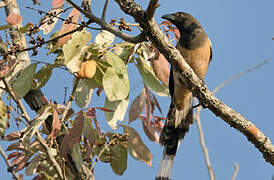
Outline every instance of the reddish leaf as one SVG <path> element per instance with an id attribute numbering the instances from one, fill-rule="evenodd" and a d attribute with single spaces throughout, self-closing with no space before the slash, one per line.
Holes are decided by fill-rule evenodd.
<path id="1" fill-rule="evenodd" d="M 52 3 L 52 7 L 54 8 L 58 8 L 63 6 L 64 2 L 64 0 L 53 0 Z"/>
<path id="2" fill-rule="evenodd" d="M 64 22 L 59 32 L 58 31 L 58 36 L 60 36 L 76 28 L 77 26 L 78 20 L 80 16 L 80 12 L 77 10 L 73 8 L 68 16 L 68 21 L 64 21 Z M 71 38 L 72 34 L 70 34 L 66 36 L 59 39 L 57 44 L 60 46 L 64 45 L 67 41 Z"/>
<path id="3" fill-rule="evenodd" d="M 159 142 L 159 136 L 156 131 L 152 126 L 149 126 L 145 125 L 144 121 L 142 121 L 143 129 L 145 133 L 150 140 L 154 142 Z M 153 122 L 149 123 L 152 125 Z"/>
<path id="4" fill-rule="evenodd" d="M 23 153 L 18 152 L 14 152 L 10 154 L 9 154 L 7 158 L 9 160 Z"/>
<path id="5" fill-rule="evenodd" d="M 18 15 L 20 14 L 11 13 L 6 19 L 6 22 L 11 25 L 15 25 L 21 22 L 22 20 L 22 16 Z"/>
<path id="6" fill-rule="evenodd" d="M 104 107 L 96 107 L 96 109 L 100 109 L 101 111 L 108 112 L 115 112 L 112 110 L 108 109 Z"/>
<path id="7" fill-rule="evenodd" d="M 162 54 L 155 48 L 156 53 L 155 54 L 154 58 L 151 58 L 150 61 L 151 63 L 156 76 L 158 79 L 167 85 L 168 85 L 169 78 L 170 72 L 169 68 L 169 64 L 168 62 Z"/>
<path id="8" fill-rule="evenodd" d="M 18 165 L 20 162 L 24 160 L 25 156 L 25 154 L 21 153 L 19 154 L 12 160 L 12 164 L 14 165 Z"/>
<path id="9" fill-rule="evenodd" d="M 162 111 L 159 103 L 155 96 L 155 95 L 152 94 L 152 97 L 151 102 L 152 102 L 154 106 L 155 104 L 157 108 L 160 112 L 162 115 Z"/>
<path id="10" fill-rule="evenodd" d="M 21 138 L 22 135 L 21 132 L 12 132 L 10 133 L 4 137 L 5 140 L 10 141 L 16 140 Z"/>
<path id="11" fill-rule="evenodd" d="M 19 150 L 23 150 L 24 148 L 23 144 L 21 143 L 23 142 L 16 142 L 11 144 L 7 147 L 6 151 Z"/>
<path id="12" fill-rule="evenodd" d="M 57 136 L 60 131 L 61 126 L 60 124 L 60 120 L 57 110 L 56 104 L 54 104 L 53 107 L 53 119 L 52 124 L 51 137 L 54 138 Z"/>
<path id="13" fill-rule="evenodd" d="M 75 119 L 74 125 L 72 129 L 66 133 L 63 140 L 61 144 L 60 151 L 60 155 L 63 157 L 67 157 L 67 154 L 71 154 L 75 144 L 78 143 L 79 143 L 82 133 L 83 128 L 84 120 L 83 112 L 81 111 L 80 111 Z"/>
<path id="14" fill-rule="evenodd" d="M 142 112 L 144 107 L 145 99 L 145 90 L 143 89 L 139 95 L 134 99 L 130 106 L 129 113 L 129 119 L 128 124 L 129 124 L 137 119 Z"/>
<path id="15" fill-rule="evenodd" d="M 18 161 L 18 164 L 16 164 L 17 167 L 13 170 L 16 172 L 17 172 L 21 170 L 25 167 L 27 159 L 26 158 L 22 159 L 19 163 Z"/>
<path id="16" fill-rule="evenodd" d="M 146 120 L 147 121 L 143 122 L 149 126 L 150 124 L 151 119 L 151 115 L 153 111 L 153 109 L 151 105 L 151 94 L 150 90 L 146 87 L 145 86 L 145 91 L 146 97 L 145 95 L 146 109 Z"/>

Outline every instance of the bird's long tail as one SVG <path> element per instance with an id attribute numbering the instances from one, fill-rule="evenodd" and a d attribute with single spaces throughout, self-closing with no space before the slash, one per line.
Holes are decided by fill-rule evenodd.
<path id="1" fill-rule="evenodd" d="M 161 134 L 160 138 L 160 142 L 164 147 L 164 149 L 157 176 L 155 180 L 170 180 L 171 178 L 171 174 L 176 153 L 178 145 L 180 140 L 182 140 L 189 129 L 189 127 L 193 122 L 192 98 L 192 94 L 190 94 L 187 98 L 187 102 L 184 107 L 184 108 L 180 110 L 176 108 L 174 104 L 172 103 L 171 103 L 166 122 Z"/>

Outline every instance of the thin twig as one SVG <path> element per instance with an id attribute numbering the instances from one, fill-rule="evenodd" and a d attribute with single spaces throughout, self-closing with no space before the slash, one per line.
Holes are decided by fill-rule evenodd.
<path id="1" fill-rule="evenodd" d="M 105 20 L 106 13 L 109 1 L 110 0 L 106 0 L 104 6 L 104 7 L 101 18 L 103 20 Z"/>
<path id="2" fill-rule="evenodd" d="M 68 3 L 73 7 L 79 11 L 83 14 L 88 18 L 102 27 L 103 29 L 108 31 L 112 33 L 116 36 L 128 42 L 134 43 L 138 43 L 142 42 L 146 40 L 146 37 L 144 33 L 140 33 L 139 35 L 135 36 L 134 37 L 123 32 L 118 29 L 117 29 L 113 27 L 109 24 L 104 21 L 104 20 L 97 17 L 90 12 L 88 12 L 84 10 L 80 7 L 75 4 L 72 0 L 67 0 Z"/>
<path id="3" fill-rule="evenodd" d="M 243 76 L 244 75 L 248 73 L 258 69 L 265 65 L 266 64 L 271 60 L 269 59 L 264 60 L 262 63 L 260 63 L 243 71 L 238 74 L 235 75 L 227 79 L 218 85 L 212 92 L 214 94 L 215 94 L 222 88 L 230 83 L 234 80 L 236 80 Z"/>
<path id="4" fill-rule="evenodd" d="M 3 158 L 4 159 L 6 163 L 9 168 L 12 168 L 12 166 L 8 160 L 7 157 L 4 152 L 1 146 L 0 147 L 0 153 Z M 14 171 L 13 169 L 11 172 L 14 178 L 14 179 L 19 180 L 21 179 L 19 175 L 15 172 Z"/>
<path id="5" fill-rule="evenodd" d="M 59 36 L 54 38 L 47 41 L 42 42 L 36 45 L 32 46 L 31 47 L 17 50 L 16 53 L 18 53 L 32 50 L 42 46 L 48 43 L 53 42 L 61 38 L 71 34 L 77 31 L 80 31 L 84 28 L 81 26 L 79 27 L 78 27 L 70 31 Z M 0 56 L 5 56 L 10 54 L 10 52 L 4 54 L 0 54 Z"/>
<path id="6" fill-rule="evenodd" d="M 66 22 L 67 20 L 63 18 L 58 16 L 59 15 L 51 14 L 42 10 L 37 9 L 30 7 L 26 7 L 26 8 L 37 11 L 40 13 L 42 13 L 46 15 L 50 15 L 53 19 L 53 17 L 61 20 L 62 21 Z M 87 25 L 83 24 L 80 24 L 76 22 L 72 22 L 72 21 L 68 23 L 74 24 L 79 26 L 89 28 L 87 29 L 97 30 L 101 30 L 101 28 L 97 28 L 91 27 Z"/>
<path id="7" fill-rule="evenodd" d="M 102 149 L 96 158 L 91 167 L 90 169 L 91 173 L 96 163 L 99 159 L 102 154 L 105 150 L 107 148 L 117 140 L 115 137 L 114 139 L 112 139 L 109 143 L 105 144 L 104 148 Z"/>
<path id="8" fill-rule="evenodd" d="M 234 164 L 235 170 L 234 172 L 231 180 L 236 180 L 237 175 L 239 170 L 239 165 L 236 163 Z"/>
<path id="9" fill-rule="evenodd" d="M 62 116 L 61 123 L 63 123 L 70 107 L 73 100 L 74 100 L 74 96 L 76 92 L 77 87 L 79 83 L 79 80 L 81 79 L 78 78 L 77 77 L 74 85 L 73 90 L 70 97 L 69 101 L 67 103 L 66 108 Z"/>
<path id="10" fill-rule="evenodd" d="M 200 143 L 204 154 L 205 160 L 207 167 L 210 178 L 210 180 L 215 180 L 215 175 L 211 165 L 210 159 L 209 155 L 208 150 L 205 143 L 204 135 L 200 119 L 200 112 L 202 108 L 202 106 L 200 106 L 196 108 L 196 110 L 194 114 L 194 118 L 197 124 L 200 140 Z"/>
<path id="11" fill-rule="evenodd" d="M 31 120 L 24 107 L 22 102 L 21 101 L 14 92 L 12 88 L 9 84 L 5 77 L 2 77 L 1 79 L 5 86 L 8 93 L 12 98 L 15 102 L 21 111 L 22 113 L 21 117 L 22 116 L 27 122 L 28 123 L 32 122 L 31 121 Z"/>

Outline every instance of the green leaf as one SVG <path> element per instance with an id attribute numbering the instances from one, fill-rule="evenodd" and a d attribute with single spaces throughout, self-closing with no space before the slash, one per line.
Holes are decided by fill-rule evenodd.
<path id="1" fill-rule="evenodd" d="M 32 83 L 37 64 L 31 64 L 28 66 L 22 71 L 14 82 L 14 88 L 18 97 L 21 98 L 25 96 L 32 86 Z"/>
<path id="2" fill-rule="evenodd" d="M 105 60 L 108 64 L 112 66 L 113 67 L 108 67 L 103 77 L 103 87 L 105 91 L 107 97 L 109 101 L 113 101 L 120 100 L 124 99 L 128 97 L 129 89 L 129 82 L 127 68 L 125 64 L 122 59 L 118 56 L 111 52 L 110 52 L 105 55 Z"/>
<path id="3" fill-rule="evenodd" d="M 87 86 L 92 89 L 98 88 L 99 86 L 96 81 L 95 78 L 91 78 L 92 79 L 82 79 L 82 80 L 86 86 Z M 97 75 L 98 77 L 98 74 L 95 74 L 97 73 L 97 69 L 96 68 L 96 73 L 95 73 L 94 77 Z"/>
<path id="4" fill-rule="evenodd" d="M 129 89 L 129 83 L 128 76 L 127 72 L 117 72 L 116 69 L 112 68 L 108 68 L 106 72 L 103 77 L 103 87 L 107 97 L 109 101 L 115 101 L 124 99 L 128 97 Z"/>
<path id="5" fill-rule="evenodd" d="M 53 64 L 47 64 L 44 66 L 35 74 L 34 79 L 36 80 L 35 83 L 32 84 L 32 88 L 35 89 L 39 89 L 43 87 L 48 81 L 50 78 L 51 77 L 53 68 L 58 67 L 61 65 Z"/>
<path id="6" fill-rule="evenodd" d="M 118 175 L 122 175 L 125 171 L 127 167 L 127 147 L 122 145 L 123 144 L 118 143 L 113 146 L 110 147 L 111 153 L 113 157 L 113 158 L 110 164 L 114 173 Z"/>
<path id="7" fill-rule="evenodd" d="M 145 85 L 151 90 L 155 92 L 157 95 L 162 96 L 169 96 L 169 90 L 167 85 L 163 83 L 156 77 L 152 67 L 147 64 L 143 57 L 139 56 L 138 60 L 137 58 L 137 63 L 136 65 L 139 71 L 140 75 L 141 75 Z"/>
<path id="8" fill-rule="evenodd" d="M 73 33 L 72 37 L 71 38 L 63 47 L 64 54 L 65 60 L 64 64 L 66 65 L 71 60 L 77 55 L 81 52 L 81 50 L 91 39 L 91 33 L 90 33 L 85 30 L 81 30 L 83 31 Z"/>
<path id="9" fill-rule="evenodd" d="M 148 148 L 147 147 L 143 142 L 141 138 L 137 132 L 131 127 L 124 125 L 120 125 L 122 126 L 124 130 L 124 134 L 128 135 L 128 150 L 131 156 L 136 159 L 144 162 L 148 165 L 152 167 L 152 155 Z"/>
<path id="10" fill-rule="evenodd" d="M 35 118 L 27 128 L 25 129 L 24 134 L 22 138 L 22 143 L 27 146 L 28 146 L 31 139 L 35 133 L 40 127 L 44 121 L 45 121 L 48 116 L 52 114 L 52 106 L 48 105 L 50 106 L 46 106 L 43 110 L 40 110 L 40 111 Z"/>
<path id="11" fill-rule="evenodd" d="M 117 72 L 122 71 L 127 71 L 127 68 L 124 62 L 120 57 L 115 54 L 111 52 L 110 52 L 106 54 L 104 58 L 105 58 L 106 62 L 114 68 L 115 68 Z"/>
<path id="12" fill-rule="evenodd" d="M 129 101 L 130 100 L 126 99 L 119 101 L 110 101 L 106 98 L 104 107 L 107 109 L 112 110 L 114 111 L 112 112 L 104 112 L 105 114 L 106 119 L 108 124 L 112 129 L 116 129 L 117 127 L 116 123 L 117 123 L 118 120 L 123 121 L 123 120 L 125 116 Z"/>
<path id="13" fill-rule="evenodd" d="M 101 47 L 107 47 L 111 45 L 115 38 L 114 34 L 111 33 L 105 30 L 101 30 L 103 31 L 99 32 L 95 38 L 95 41 L 94 39 L 95 44 Z"/>
<path id="14" fill-rule="evenodd" d="M 82 166 L 82 156 L 80 146 L 78 143 L 74 145 L 72 152 L 72 158 L 77 169 L 80 171 Z"/>
<path id="15" fill-rule="evenodd" d="M 9 124 L 7 111 L 7 107 L 1 99 L 0 102 L 0 137 L 4 135 L 5 130 L 8 126 Z"/>
<path id="16" fill-rule="evenodd" d="M 87 117 L 85 112 L 83 112 L 84 114 L 84 119 L 83 132 L 84 136 L 88 139 L 90 143 L 95 143 L 97 135 L 97 133 L 95 129 L 93 129 L 92 124 L 92 123 L 91 119 Z"/>
<path id="17" fill-rule="evenodd" d="M 94 89 L 90 89 L 84 82 L 83 79 L 80 79 L 78 84 L 76 88 L 75 97 L 76 104 L 81 108 L 86 107 L 89 105 L 91 98 L 93 90 Z"/>

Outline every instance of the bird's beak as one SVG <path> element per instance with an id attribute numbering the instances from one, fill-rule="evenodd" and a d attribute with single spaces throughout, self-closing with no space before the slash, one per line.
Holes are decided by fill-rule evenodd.
<path id="1" fill-rule="evenodd" d="M 165 14 L 167 15 L 163 15 L 161 18 L 171 21 L 175 21 L 176 20 L 176 16 L 172 14 Z"/>

